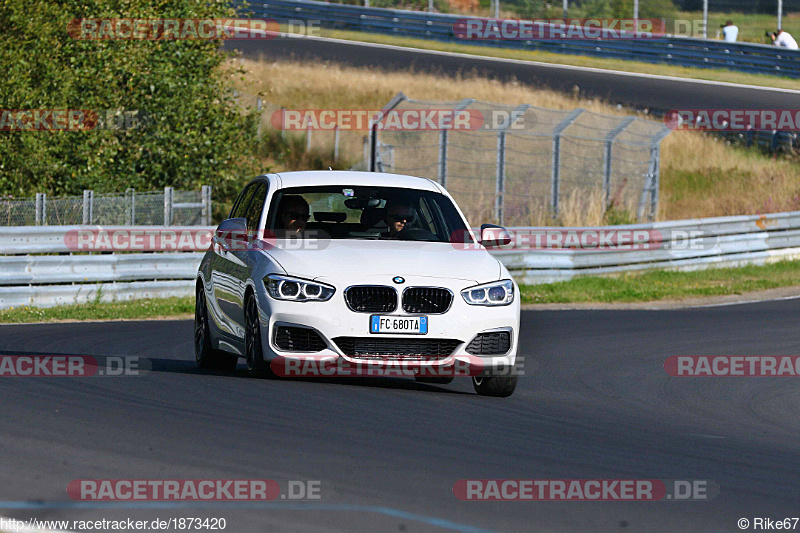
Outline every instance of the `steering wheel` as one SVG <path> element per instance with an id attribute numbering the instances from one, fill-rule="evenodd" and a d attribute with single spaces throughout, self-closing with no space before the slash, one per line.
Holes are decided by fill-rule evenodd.
<path id="1" fill-rule="evenodd" d="M 438 240 L 437 236 L 433 233 L 422 228 L 416 227 L 407 227 L 396 234 L 393 238 L 398 240 L 419 241 L 433 241 Z"/>

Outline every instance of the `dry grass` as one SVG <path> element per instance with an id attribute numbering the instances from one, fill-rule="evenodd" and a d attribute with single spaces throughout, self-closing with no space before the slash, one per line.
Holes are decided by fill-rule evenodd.
<path id="1" fill-rule="evenodd" d="M 471 98 L 502 104 L 526 103 L 539 107 L 570 110 L 578 107 L 604 114 L 625 115 L 626 111 L 599 101 L 581 98 L 577 92 L 567 95 L 513 81 L 505 82 L 484 78 L 475 73 L 451 77 L 409 71 L 387 72 L 376 69 L 362 69 L 326 63 L 240 60 L 249 73 L 238 81 L 242 94 L 253 96 L 260 94 L 263 99 L 278 107 L 321 109 L 380 109 L 399 91 L 418 100 L 449 101 Z M 712 137 L 694 132 L 676 131 L 663 140 L 659 220 L 683 218 L 762 213 L 800 208 L 800 165 L 792 158 L 773 158 L 760 153 L 730 146 Z M 586 225 L 608 222 L 608 214 L 603 212 L 600 194 L 586 198 L 570 192 L 563 197 L 559 224 Z M 366 132 L 342 132 L 340 141 L 342 158 L 357 161 L 363 157 L 363 139 Z M 492 211 L 493 198 L 475 199 L 475 205 L 464 206 L 471 219 L 474 212 L 483 222 Z M 321 150 L 332 150 L 333 136 L 328 132 L 314 132 L 311 145 Z M 541 209 L 537 206 L 530 223 L 535 224 L 553 222 L 536 214 Z M 288 170 L 280 165 L 272 161 L 274 170 Z M 629 210 L 634 206 L 618 206 L 622 211 Z M 269 113 L 265 117 L 265 127 L 269 127 Z"/>
<path id="2" fill-rule="evenodd" d="M 754 150 L 731 147 L 724 140 L 695 132 L 679 131 L 669 135 L 662 144 L 661 195 L 658 218 L 664 220 L 708 216 L 719 216 L 800 210 L 800 166 L 796 157 L 788 156 L 774 158 Z"/>

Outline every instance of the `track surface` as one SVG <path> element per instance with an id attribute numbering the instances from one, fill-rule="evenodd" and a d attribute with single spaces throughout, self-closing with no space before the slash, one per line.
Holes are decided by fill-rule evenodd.
<path id="1" fill-rule="evenodd" d="M 229 531 L 603 531 L 737 531 L 737 518 L 799 516 L 800 507 L 800 378 L 669 378 L 661 365 L 669 355 L 784 355 L 800 353 L 799 300 L 668 311 L 524 311 L 521 341 L 528 375 L 510 399 L 476 397 L 468 383 L 432 387 L 397 378 L 339 382 L 253 380 L 245 376 L 241 363 L 236 375 L 197 372 L 192 359 L 192 321 L 131 322 L 0 326 L 0 354 L 74 354 L 139 357 L 149 370 L 139 377 L 51 378 L 4 378 L 0 390 L 0 451 L 0 513 L 18 518 L 141 519 L 175 516 L 226 517 Z M 321 480 L 322 501 L 298 508 L 277 500 L 272 506 L 169 509 L 74 508 L 64 490 L 71 480 L 88 478 Z M 708 479 L 720 484 L 720 496 L 708 502 L 462 502 L 452 495 L 454 481 L 467 478 L 519 478 Z"/>
<path id="2" fill-rule="evenodd" d="M 668 79 L 644 75 L 626 74 L 609 71 L 447 53 L 322 38 L 279 38 L 265 41 L 226 41 L 226 47 L 239 49 L 250 58 L 264 57 L 268 59 L 314 59 L 337 62 L 360 67 L 376 67 L 389 71 L 412 69 L 416 71 L 441 73 L 449 75 L 476 72 L 482 75 L 502 79 L 515 79 L 530 85 L 545 87 L 569 93 L 578 85 L 583 96 L 600 98 L 612 103 L 653 110 L 694 109 L 796 109 L 800 100 L 800 91 L 785 91 L 763 88 L 730 86 L 711 82 L 699 82 L 674 78 Z"/>

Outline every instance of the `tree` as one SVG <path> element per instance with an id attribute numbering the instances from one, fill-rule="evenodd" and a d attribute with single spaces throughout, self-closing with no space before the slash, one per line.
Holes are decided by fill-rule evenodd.
<path id="1" fill-rule="evenodd" d="M 255 136 L 255 116 L 241 112 L 233 98 L 231 80 L 236 71 L 228 65 L 219 40 L 84 40 L 73 38 L 67 30 L 71 20 L 83 18 L 196 19 L 231 17 L 234 13 L 227 2 L 196 0 L 5 0 L 0 13 L 0 63 L 5 73 L 0 79 L 0 104 L 4 110 L 77 110 L 110 111 L 109 117 L 148 117 L 139 129 L 97 128 L 85 131 L 0 131 L 0 194 L 27 195 L 37 191 L 55 194 L 77 194 L 86 187 L 99 191 L 117 191 L 132 187 L 143 190 L 172 186 L 186 189 L 209 183 L 224 195 L 253 173 L 250 142 Z"/>

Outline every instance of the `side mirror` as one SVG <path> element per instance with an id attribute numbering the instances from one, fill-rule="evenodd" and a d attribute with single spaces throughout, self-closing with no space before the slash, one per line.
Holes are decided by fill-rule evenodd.
<path id="1" fill-rule="evenodd" d="M 237 218 L 233 218 L 222 221 L 216 230 L 212 240 L 216 244 L 220 246 L 223 250 L 228 251 L 232 249 L 246 249 L 246 244 L 248 240 L 247 231 L 247 223 L 246 218 L 241 217 Z"/>
<path id="2" fill-rule="evenodd" d="M 507 245 L 512 242 L 512 238 L 509 232 L 503 227 L 491 224 L 483 224 L 481 227 L 480 243 L 486 247 L 497 247 Z"/>

